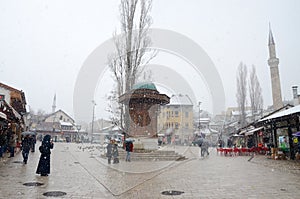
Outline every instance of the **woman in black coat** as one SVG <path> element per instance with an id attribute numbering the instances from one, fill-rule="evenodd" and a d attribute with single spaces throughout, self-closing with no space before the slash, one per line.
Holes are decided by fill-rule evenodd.
<path id="1" fill-rule="evenodd" d="M 51 152 L 50 149 L 53 149 L 53 143 L 51 140 L 51 136 L 49 135 L 45 135 L 44 140 L 43 138 L 42 144 L 39 148 L 39 149 L 41 153 L 40 159 L 38 165 L 36 173 L 41 175 L 42 176 L 48 176 L 49 173 L 50 175 L 50 156 Z"/>

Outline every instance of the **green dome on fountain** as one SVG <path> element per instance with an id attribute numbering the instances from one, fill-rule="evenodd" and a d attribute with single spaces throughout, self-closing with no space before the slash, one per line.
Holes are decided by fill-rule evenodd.
<path id="1" fill-rule="evenodd" d="M 134 90 L 139 89 L 148 89 L 157 91 L 157 89 L 154 83 L 150 82 L 140 82 L 142 83 L 138 83 L 134 85 L 133 85 L 132 89 Z"/>

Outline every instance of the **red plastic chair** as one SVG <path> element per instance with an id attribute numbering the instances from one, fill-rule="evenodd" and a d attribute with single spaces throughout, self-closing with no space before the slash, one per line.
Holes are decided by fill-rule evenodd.
<path id="1" fill-rule="evenodd" d="M 241 151 L 242 155 L 249 155 L 249 149 L 247 148 L 242 148 Z"/>
<path id="2" fill-rule="evenodd" d="M 233 155 L 235 156 L 240 155 L 240 149 L 238 148 L 234 148 L 233 151 Z"/>
<path id="3" fill-rule="evenodd" d="M 257 151 L 256 147 L 253 147 L 249 149 L 249 152 L 252 153 L 256 153 Z"/>
<path id="4" fill-rule="evenodd" d="M 230 155 L 231 157 L 233 150 L 232 148 L 226 148 L 224 152 L 225 152 L 225 156 Z"/>
<path id="5" fill-rule="evenodd" d="M 224 155 L 224 148 L 217 148 L 217 152 L 221 155 Z"/>

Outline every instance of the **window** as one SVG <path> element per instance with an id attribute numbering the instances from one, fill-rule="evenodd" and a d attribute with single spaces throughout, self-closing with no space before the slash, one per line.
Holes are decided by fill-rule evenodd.
<path id="1" fill-rule="evenodd" d="M 185 117 L 188 118 L 189 116 L 189 112 L 185 112 Z"/>
<path id="2" fill-rule="evenodd" d="M 177 111 L 175 111 L 175 117 L 178 117 L 179 116 L 179 112 Z"/>
<path id="3" fill-rule="evenodd" d="M 185 128 L 189 128 L 189 124 L 187 123 L 185 123 Z"/>

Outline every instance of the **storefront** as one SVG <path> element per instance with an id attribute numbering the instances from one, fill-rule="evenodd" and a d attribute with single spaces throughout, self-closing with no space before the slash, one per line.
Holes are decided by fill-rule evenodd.
<path id="1" fill-rule="evenodd" d="M 270 141 L 272 144 L 274 149 L 280 151 L 280 155 L 282 152 L 284 156 L 288 156 L 291 159 L 295 159 L 295 156 L 297 149 L 294 144 L 294 138 L 293 133 L 298 132 L 300 127 L 299 125 L 300 111 L 300 105 L 278 112 L 260 120 L 257 124 L 264 126 L 267 132 L 270 132 Z"/>

